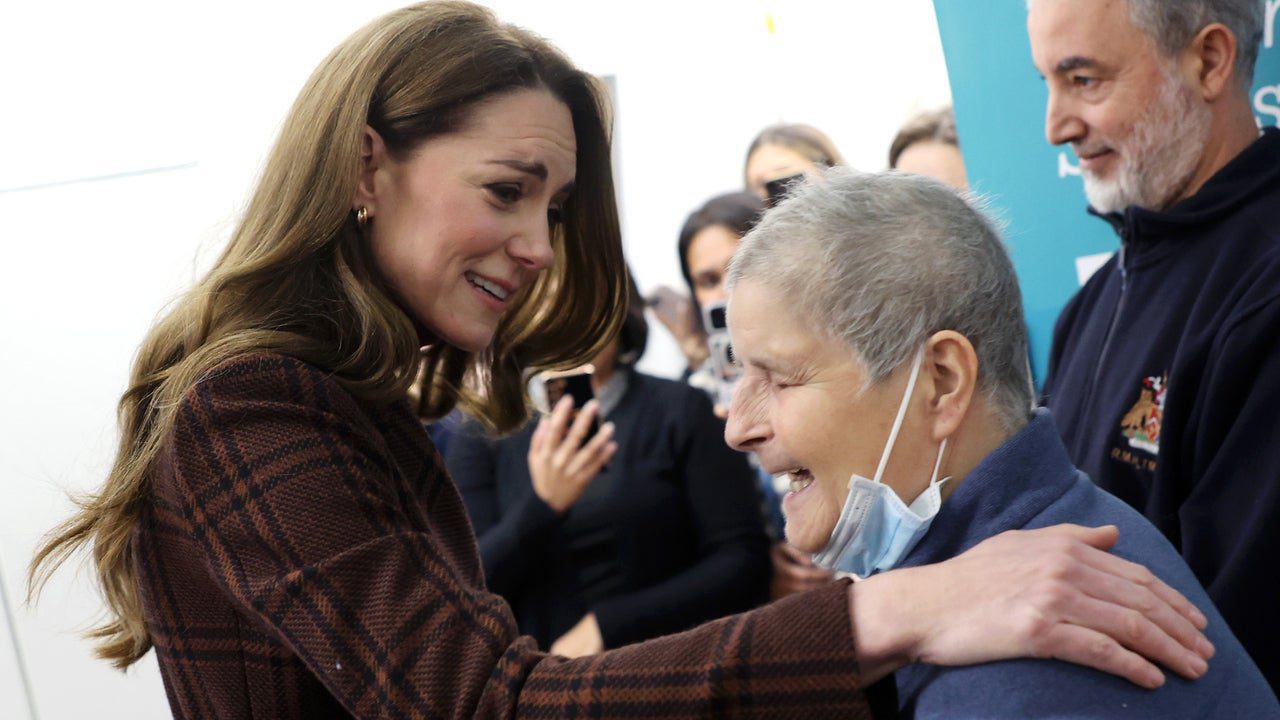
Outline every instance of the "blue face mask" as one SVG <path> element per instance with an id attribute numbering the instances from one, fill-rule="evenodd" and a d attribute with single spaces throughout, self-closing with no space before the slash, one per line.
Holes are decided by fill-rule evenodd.
<path id="1" fill-rule="evenodd" d="M 945 480 L 937 479 L 946 443 L 945 438 L 940 447 L 928 488 L 908 506 L 881 480 L 906 413 L 923 359 L 923 351 L 916 359 L 900 406 L 874 477 L 869 479 L 856 474 L 850 480 L 848 497 L 827 546 L 813 558 L 814 564 L 832 571 L 848 572 L 864 578 L 876 572 L 892 569 L 904 558 L 926 533 L 941 507 L 940 487 Z"/>

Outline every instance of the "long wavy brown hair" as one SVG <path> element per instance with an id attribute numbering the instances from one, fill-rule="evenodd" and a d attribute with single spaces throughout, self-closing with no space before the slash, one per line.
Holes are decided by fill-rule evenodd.
<path id="1" fill-rule="evenodd" d="M 132 544 L 134 527 L 148 504 L 157 455 L 171 433 L 177 404 L 201 377 L 223 360 L 244 353 L 265 351 L 285 354 L 326 369 L 353 395 L 374 402 L 401 401 L 416 378 L 423 378 L 421 407 L 428 416 L 442 416 L 459 403 L 496 430 L 512 429 L 526 420 L 525 372 L 578 365 L 597 353 L 622 324 L 628 291 L 610 165 L 607 105 L 598 84 L 542 38 L 500 22 L 487 10 L 462 2 L 427 2 L 395 11 L 370 23 L 336 48 L 313 73 L 291 109 L 243 217 L 215 266 L 153 326 L 140 347 L 127 390 L 119 402 L 120 445 L 106 482 L 97 493 L 76 500 L 79 511 L 52 531 L 34 555 L 28 578 L 29 599 L 36 597 L 52 572 L 80 548 L 90 548 L 108 616 L 87 635 L 98 641 L 97 654 L 123 670 L 151 648 L 141 608 Z M 429 138 L 459 129 L 479 100 L 513 89 L 545 87 L 570 108 L 577 142 L 576 190 L 563 209 L 564 221 L 552 239 L 557 261 L 521 296 L 499 326 L 490 347 L 477 355 L 438 342 L 422 349 L 414 322 L 397 306 L 379 277 L 351 209 L 359 175 L 362 132 L 367 124 L 379 133 L 394 156 L 403 157 Z"/>

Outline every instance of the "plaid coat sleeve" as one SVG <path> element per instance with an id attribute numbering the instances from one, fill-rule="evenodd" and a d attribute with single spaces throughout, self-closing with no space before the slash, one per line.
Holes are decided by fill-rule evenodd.
<path id="1" fill-rule="evenodd" d="M 698 717 L 868 717 L 852 646 L 845 588 L 843 584 L 710 624 L 683 634 L 573 661 L 544 655 L 519 631 L 505 602 L 485 589 L 472 532 L 457 492 L 411 412 L 364 407 L 321 370 L 281 356 L 253 356 L 224 363 L 190 392 L 180 407 L 155 492 L 171 505 L 198 566 L 221 595 L 204 601 L 227 603 L 242 621 L 297 657 L 310 678 L 353 716 L 364 718 L 546 717 L 643 718 Z M 187 661 L 186 673 L 165 672 L 167 687 L 180 677 L 199 683 L 200 657 L 164 652 L 160 664 Z M 243 683 L 255 683 L 254 673 L 244 671 Z"/>

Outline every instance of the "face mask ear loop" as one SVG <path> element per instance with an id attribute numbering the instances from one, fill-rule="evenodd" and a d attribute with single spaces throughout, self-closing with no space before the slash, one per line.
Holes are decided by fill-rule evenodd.
<path id="1" fill-rule="evenodd" d="M 938 477 L 942 460 L 944 455 L 948 440 L 948 438 L 944 438 L 941 443 L 934 469 L 931 478 L 930 485 L 939 484 L 939 482 L 944 482 L 950 478 L 945 478 L 941 481 L 938 480 Z"/>
<path id="2" fill-rule="evenodd" d="M 907 386 L 884 450 L 873 479 L 876 484 L 880 483 L 898 435 L 904 420 L 921 367 L 924 355 L 923 348 L 917 356 L 911 372 Z"/>

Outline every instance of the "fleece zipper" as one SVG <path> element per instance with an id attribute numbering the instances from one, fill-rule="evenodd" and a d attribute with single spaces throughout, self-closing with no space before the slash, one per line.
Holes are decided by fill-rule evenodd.
<path id="1" fill-rule="evenodd" d="M 1111 345 L 1124 308 L 1127 295 L 1128 273 L 1126 266 L 1126 251 L 1133 235 L 1131 217 L 1126 213 L 1125 224 L 1121 231 L 1122 239 L 1117 265 L 1120 275 L 1121 283 L 1119 295 L 1115 308 L 1108 324 L 1101 350 L 1096 361 L 1094 374 L 1085 399 L 1083 417 L 1097 417 L 1094 403 L 1103 370 L 1108 367 L 1107 361 Z M 1073 450 L 1079 455 L 1083 449 L 1079 445 L 1087 442 L 1087 433 L 1082 433 L 1077 440 L 1077 447 Z"/>

